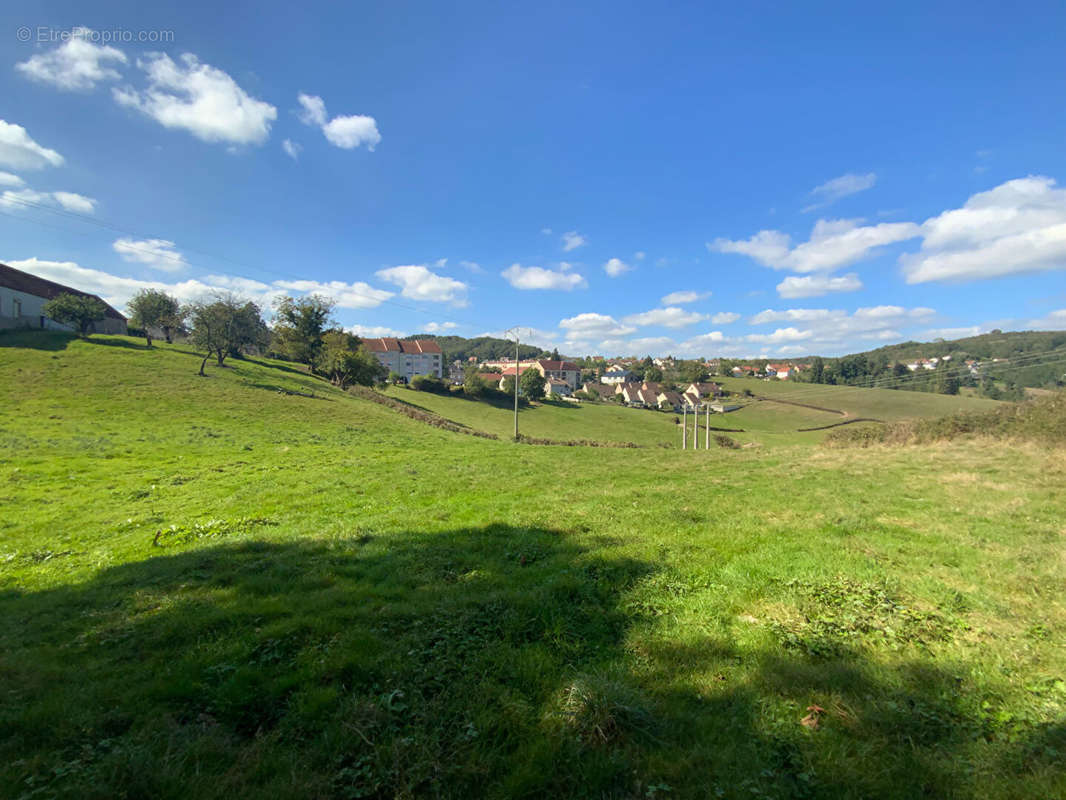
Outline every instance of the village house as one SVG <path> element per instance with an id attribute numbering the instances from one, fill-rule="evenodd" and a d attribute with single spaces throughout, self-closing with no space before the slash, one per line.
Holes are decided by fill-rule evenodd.
<path id="1" fill-rule="evenodd" d="M 617 387 L 616 393 L 621 395 L 623 402 L 631 406 L 636 406 L 643 405 L 643 400 L 640 394 L 642 388 L 640 384 L 634 383 L 627 383 Z"/>
<path id="2" fill-rule="evenodd" d="M 583 390 L 587 393 L 594 396 L 598 399 L 606 401 L 610 399 L 616 392 L 616 387 L 589 381 L 583 385 Z"/>
<path id="3" fill-rule="evenodd" d="M 381 364 L 392 373 L 396 373 L 409 382 L 415 375 L 432 375 L 443 379 L 442 350 L 436 342 L 431 340 L 402 340 L 393 338 L 364 339 L 367 350 L 375 355 Z"/>
<path id="4" fill-rule="evenodd" d="M 719 384 L 712 382 L 706 382 L 704 383 L 692 383 L 685 389 L 685 393 L 693 395 L 698 400 L 719 397 L 722 393 L 722 389 Z"/>
<path id="5" fill-rule="evenodd" d="M 562 380 L 567 383 L 572 391 L 576 391 L 580 385 L 581 371 L 578 365 L 570 361 L 562 360 L 538 359 L 534 360 L 518 360 L 518 371 L 520 375 L 530 368 L 536 369 L 545 379 L 556 378 Z M 506 374 L 509 369 L 511 374 L 515 373 L 515 360 L 500 359 L 482 362 L 482 367 L 495 367 L 503 369 Z"/>
<path id="6" fill-rule="evenodd" d="M 600 378 L 601 383 L 608 385 L 620 385 L 631 382 L 635 375 L 626 368 L 615 366 L 610 366 Z"/>
<path id="7" fill-rule="evenodd" d="M 684 401 L 679 393 L 675 391 L 661 391 L 656 398 L 659 409 L 669 409 L 679 413 L 682 409 Z"/>
<path id="8" fill-rule="evenodd" d="M 549 398 L 564 397 L 569 397 L 572 393 L 573 389 L 568 382 L 556 377 L 551 377 L 546 380 L 544 388 L 545 396 Z"/>
<path id="9" fill-rule="evenodd" d="M 25 328 L 75 331 L 72 327 L 53 320 L 44 315 L 43 308 L 46 303 L 62 294 L 69 294 L 97 299 L 105 305 L 105 318 L 94 323 L 91 332 L 109 334 L 127 334 L 127 319 L 114 308 L 95 295 L 35 276 L 0 263 L 0 329 Z"/>

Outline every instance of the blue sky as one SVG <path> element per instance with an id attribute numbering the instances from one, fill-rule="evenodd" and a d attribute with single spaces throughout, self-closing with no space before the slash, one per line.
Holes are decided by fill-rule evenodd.
<path id="1" fill-rule="evenodd" d="M 140 286 L 163 286 L 187 301 L 216 289 L 235 290 L 265 304 L 278 294 L 322 291 L 338 299 L 338 321 L 370 336 L 432 331 L 472 336 L 524 325 L 529 340 L 573 354 L 771 355 L 838 354 L 911 338 L 951 337 L 989 329 L 1066 328 L 1066 121 L 1063 4 L 887 4 L 879 11 L 850 4 L 527 4 L 471 3 L 289 4 L 109 3 L 4 3 L 0 19 L 0 261 L 123 302 Z"/>

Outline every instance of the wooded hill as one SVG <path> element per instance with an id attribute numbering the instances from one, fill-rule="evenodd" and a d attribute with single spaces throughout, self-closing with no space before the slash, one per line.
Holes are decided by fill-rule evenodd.
<path id="1" fill-rule="evenodd" d="M 514 357 L 515 351 L 514 343 L 509 340 L 486 336 L 471 338 L 449 335 L 439 335 L 418 333 L 405 338 L 416 339 L 426 339 L 435 341 L 440 345 L 447 363 L 456 359 L 464 361 L 472 355 L 480 360 L 491 360 Z M 519 351 L 521 359 L 538 357 L 545 353 L 541 348 L 520 344 Z"/>

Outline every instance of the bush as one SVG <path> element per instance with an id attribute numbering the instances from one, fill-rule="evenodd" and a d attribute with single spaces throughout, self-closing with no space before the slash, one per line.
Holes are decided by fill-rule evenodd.
<path id="1" fill-rule="evenodd" d="M 410 386 L 413 390 L 441 394 L 449 394 L 449 387 L 442 379 L 432 375 L 418 375 L 411 379 Z"/>

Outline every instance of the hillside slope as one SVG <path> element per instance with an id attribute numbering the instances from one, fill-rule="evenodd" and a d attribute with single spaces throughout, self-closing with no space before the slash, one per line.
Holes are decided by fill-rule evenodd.
<path id="1" fill-rule="evenodd" d="M 521 446 L 441 431 L 333 389 L 283 363 L 243 361 L 198 379 L 199 358 L 175 346 L 145 350 L 133 339 L 4 336 L 0 347 L 0 796 L 81 798 L 614 797 L 790 797 L 1063 797 L 1064 631 L 1062 536 L 1066 468 L 1059 452 L 966 442 L 953 446 L 849 450 L 791 447 L 691 452 Z"/>

